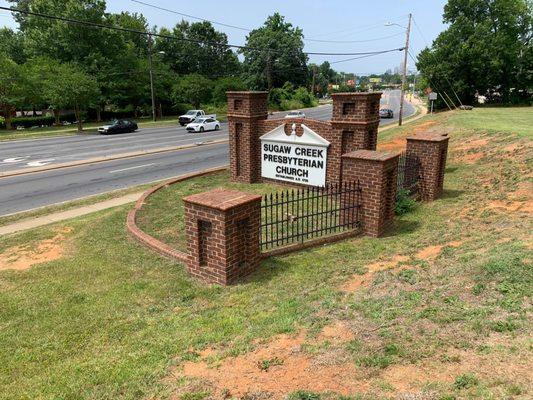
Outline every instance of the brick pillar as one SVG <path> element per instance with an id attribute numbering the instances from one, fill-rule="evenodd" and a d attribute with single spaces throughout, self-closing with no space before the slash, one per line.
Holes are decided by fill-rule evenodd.
<path id="1" fill-rule="evenodd" d="M 259 132 L 257 128 L 257 121 L 266 119 L 268 115 L 267 102 L 268 92 L 251 91 L 245 92 L 230 91 L 225 93 L 227 94 L 227 114 L 229 129 L 230 158 L 231 180 L 235 182 L 252 183 L 259 182 L 261 178 L 260 173 L 260 149 Z"/>
<path id="2" fill-rule="evenodd" d="M 187 266 L 190 274 L 207 282 L 223 285 L 229 285 L 258 268 L 260 257 L 260 212 L 261 196 L 221 188 L 183 198 L 186 229 L 188 261 Z"/>
<path id="3" fill-rule="evenodd" d="M 332 127 L 342 139 L 342 155 L 360 149 L 372 150 L 376 150 L 378 126 L 380 120 L 379 113 L 381 92 L 362 92 L 360 93 L 338 93 L 332 94 L 333 104 L 332 120 L 331 121 Z"/>
<path id="4" fill-rule="evenodd" d="M 343 169 L 342 174 L 344 182 L 355 181 L 359 180 L 361 189 L 361 202 L 360 217 L 363 231 L 366 235 L 377 237 L 382 236 L 386 229 L 390 226 L 394 219 L 397 184 L 398 162 L 399 155 L 395 153 L 365 150 L 359 150 L 343 155 Z"/>
<path id="5" fill-rule="evenodd" d="M 407 156 L 416 157 L 420 162 L 420 198 L 424 201 L 432 201 L 441 196 L 443 189 L 444 174 L 445 170 L 449 138 L 448 136 L 433 134 L 420 134 L 407 137 L 407 145 L 406 152 Z"/>

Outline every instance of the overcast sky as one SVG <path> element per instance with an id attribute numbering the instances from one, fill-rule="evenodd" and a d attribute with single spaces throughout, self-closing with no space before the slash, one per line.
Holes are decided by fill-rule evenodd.
<path id="1" fill-rule="evenodd" d="M 407 13 L 412 12 L 421 34 L 414 25 L 411 34 L 411 47 L 414 55 L 425 47 L 427 39 L 430 43 L 445 27 L 442 23 L 442 11 L 446 0 L 381 0 L 377 1 L 359 0 L 271 0 L 267 1 L 239 0 L 201 0 L 187 1 L 165 0 L 141 0 L 144 2 L 187 14 L 239 27 L 252 29 L 261 25 L 267 17 L 277 11 L 283 15 L 294 25 L 302 28 L 306 39 L 348 41 L 361 41 L 350 43 L 331 43 L 311 41 L 305 41 L 305 50 L 312 52 L 356 52 L 375 51 L 403 47 L 405 40 L 405 29 L 395 25 L 384 26 L 389 21 L 402 26 L 407 26 Z M 126 11 L 143 13 L 151 25 L 171 27 L 182 19 L 195 20 L 165 11 L 159 10 L 128 0 L 107 0 L 108 11 L 113 12 Z M 402 62 L 401 52 L 394 52 L 373 57 L 335 64 L 335 69 L 359 74 L 377 72 L 383 72 L 389 68 L 393 69 Z M 215 29 L 226 32 L 230 44 L 244 45 L 247 31 L 216 25 Z M 310 62 L 334 61 L 350 58 L 346 56 L 310 56 Z M 0 11 L 0 25 L 17 27 L 8 12 Z M 6 0 L 0 0 L 1 6 L 9 6 Z M 413 68 L 413 62 L 409 61 L 409 68 Z"/>

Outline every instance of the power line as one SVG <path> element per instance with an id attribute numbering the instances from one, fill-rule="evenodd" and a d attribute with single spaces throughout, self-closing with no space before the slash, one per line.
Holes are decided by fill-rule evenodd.
<path id="1" fill-rule="evenodd" d="M 415 19 L 413 17 L 414 24 L 417 31 L 422 38 L 426 44 L 426 45 L 429 49 L 429 43 L 426 38 L 422 32 Z M 459 97 L 453 87 L 446 74 L 443 74 L 443 75 L 458 101 L 461 106 L 463 106 L 463 105 Z M 438 60 L 437 60 L 435 55 L 430 50 L 429 52 L 436 62 L 438 63 Z"/>
<path id="2" fill-rule="evenodd" d="M 171 35 L 167 35 L 143 31 L 127 28 L 86 21 L 29 11 L 6 7 L 0 7 L 0 10 L 4 10 L 12 12 L 35 16 L 64 22 L 97 28 L 106 29 L 148 36 L 174 40 L 183 41 L 200 44 L 205 44 L 222 47 L 235 48 L 243 50 L 275 52 L 273 49 L 256 48 L 247 46 L 199 40 L 187 38 L 182 38 Z M 375 51 L 371 52 L 332 53 L 328 52 L 302 52 L 303 54 L 312 55 L 346 56 L 351 55 L 356 56 L 361 55 L 380 54 L 384 51 Z M 384 52 L 399 50 L 397 49 L 388 49 Z"/>
<path id="3" fill-rule="evenodd" d="M 169 12 L 175 14 L 189 18 L 198 20 L 226 27 L 246 31 L 250 33 L 251 29 L 237 26 L 211 20 L 183 13 L 152 4 L 137 0 L 130 0 L 130 1 L 150 7 L 163 11 Z"/>
<path id="4" fill-rule="evenodd" d="M 362 43 L 378 41 L 395 37 L 405 34 L 402 32 L 395 34 L 381 37 L 372 39 L 358 40 L 330 40 L 308 39 L 303 39 L 303 40 L 312 42 L 329 43 L 341 43 L 345 44 L 352 43 Z"/>
<path id="5" fill-rule="evenodd" d="M 212 24 L 240 30 L 248 32 L 252 32 L 252 29 L 234 25 L 224 23 L 199 17 L 173 10 L 153 4 L 138 0 L 130 0 L 130 1 L 149 7 L 185 17 L 202 21 L 211 23 Z M 304 41 L 326 43 L 361 43 L 377 41 L 386 39 L 394 37 L 403 34 L 398 32 L 398 34 L 390 35 L 378 38 L 363 40 L 326 40 L 307 38 L 303 38 Z"/>
<path id="6" fill-rule="evenodd" d="M 434 86 L 434 82 L 428 77 L 427 77 L 430 82 L 430 83 L 436 90 L 440 92 L 439 88 L 435 85 Z M 446 100 L 447 99 L 443 96 L 441 96 L 446 105 L 449 109 L 451 112 L 452 110 L 452 109 Z M 416 63 L 416 59 L 414 58 L 410 52 L 408 52 L 409 55 L 412 60 Z M 442 91 L 445 95 L 449 97 L 445 91 Z M 455 105 L 454 103 L 454 107 L 457 108 Z"/>

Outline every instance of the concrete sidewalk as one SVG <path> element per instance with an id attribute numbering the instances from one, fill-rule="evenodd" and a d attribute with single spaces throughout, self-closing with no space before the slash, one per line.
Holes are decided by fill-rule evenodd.
<path id="1" fill-rule="evenodd" d="M 145 192 L 137 192 L 116 198 L 64 211 L 52 213 L 44 216 L 26 219 L 15 223 L 3 226 L 0 226 L 0 236 L 15 233 L 21 231 L 26 230 L 69 219 L 81 216 L 95 212 L 118 206 L 133 202 L 134 202 Z"/>

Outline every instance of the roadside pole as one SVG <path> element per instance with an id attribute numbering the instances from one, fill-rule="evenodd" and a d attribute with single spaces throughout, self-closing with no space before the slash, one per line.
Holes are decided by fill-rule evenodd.
<path id="1" fill-rule="evenodd" d="M 152 37 L 149 33 L 148 38 L 148 56 L 149 66 L 150 86 L 151 92 L 152 114 L 152 118 L 155 123 L 156 120 L 156 112 L 155 101 L 154 86 L 153 81 L 152 60 Z"/>
<path id="2" fill-rule="evenodd" d="M 403 73 L 402 78 L 401 96 L 400 101 L 400 105 L 398 125 L 401 127 L 403 118 L 404 94 L 406 81 L 407 69 L 407 60 L 409 45 L 409 40 L 411 25 L 411 20 L 413 14 L 409 13 L 408 18 L 408 25 L 406 31 L 406 41 L 404 51 Z"/>

